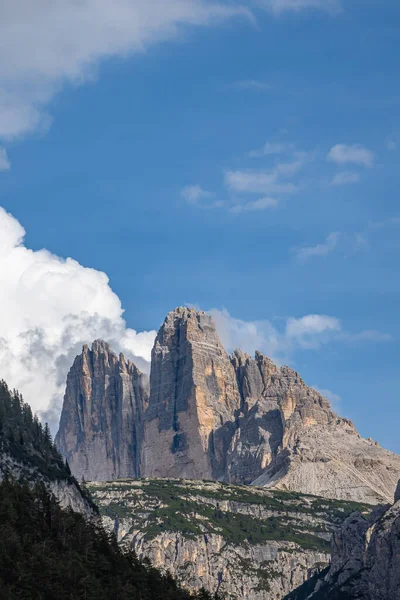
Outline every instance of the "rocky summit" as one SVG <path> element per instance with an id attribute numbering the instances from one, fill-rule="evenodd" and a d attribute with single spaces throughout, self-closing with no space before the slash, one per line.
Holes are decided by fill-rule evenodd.
<path id="1" fill-rule="evenodd" d="M 132 364 L 116 356 L 104 342 L 95 342 L 91 351 L 87 346 L 76 360 L 69 374 L 57 442 L 75 474 L 90 480 L 103 481 L 126 477 L 166 477 L 221 481 L 226 483 L 247 484 L 374 504 L 391 501 L 400 473 L 400 457 L 382 448 L 371 440 L 362 439 L 350 421 L 335 415 L 325 397 L 305 384 L 298 373 L 286 366 L 278 367 L 268 358 L 257 352 L 254 358 L 237 349 L 230 357 L 218 337 L 213 321 L 206 313 L 189 308 L 178 308 L 168 314 L 157 336 L 152 353 L 150 391 L 147 390 L 145 376 Z"/>
<path id="2" fill-rule="evenodd" d="M 69 463 L 71 470 L 78 479 L 99 480 L 138 476 L 143 429 L 143 415 L 148 403 L 148 380 L 131 361 L 126 361 L 123 355 L 118 356 L 112 352 L 108 344 L 102 341 L 94 341 L 91 351 L 88 346 L 84 346 L 82 354 L 76 358 L 68 376 L 59 430 L 55 440 L 58 447 Z"/>

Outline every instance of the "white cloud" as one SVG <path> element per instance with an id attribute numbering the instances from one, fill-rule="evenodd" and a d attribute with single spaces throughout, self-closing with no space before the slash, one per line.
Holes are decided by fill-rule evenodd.
<path id="1" fill-rule="evenodd" d="M 295 151 L 295 144 L 271 144 L 267 143 L 261 151 L 266 156 L 272 156 L 287 152 L 286 160 L 281 160 L 264 169 L 247 169 L 227 170 L 224 175 L 224 185 L 228 192 L 234 194 L 234 198 L 229 201 L 220 201 L 208 202 L 215 194 L 205 190 L 199 185 L 191 185 L 182 190 L 181 195 L 189 203 L 204 208 L 211 208 L 224 206 L 233 213 L 261 211 L 279 205 L 281 195 L 292 194 L 298 191 L 298 181 L 293 181 L 309 161 L 313 160 L 314 153 Z M 242 199 L 249 194 L 256 194 L 262 196 L 254 200 Z"/>
<path id="2" fill-rule="evenodd" d="M 249 201 L 242 204 L 235 204 L 230 210 L 235 213 L 248 212 L 260 211 L 265 210 L 270 208 L 274 208 L 279 205 L 279 200 L 271 197 L 263 197 L 253 201 Z"/>
<path id="3" fill-rule="evenodd" d="M 294 144 L 288 143 L 280 143 L 266 142 L 263 147 L 257 150 L 254 150 L 249 153 L 249 158 L 256 158 L 275 155 L 284 154 L 293 150 L 294 150 Z"/>
<path id="4" fill-rule="evenodd" d="M 225 185 L 233 191 L 241 193 L 256 193 L 268 195 L 283 194 L 289 194 L 297 191 L 297 186 L 292 182 L 287 180 L 300 172 L 310 158 L 309 154 L 305 152 L 296 152 L 291 161 L 277 163 L 272 168 L 261 170 L 252 170 L 252 169 L 228 171 L 225 174 Z"/>
<path id="5" fill-rule="evenodd" d="M 190 185 L 192 186 L 187 186 L 182 190 L 181 194 L 184 199 L 190 204 L 197 204 L 200 200 L 209 198 L 213 196 L 212 193 L 205 190 L 199 185 Z"/>
<path id="6" fill-rule="evenodd" d="M 327 159 L 338 164 L 355 164 L 367 167 L 372 167 L 374 163 L 375 157 L 374 153 L 360 144 L 349 145 L 343 144 L 338 144 L 332 147 L 327 156 Z"/>
<path id="7" fill-rule="evenodd" d="M 329 12 L 335 14 L 341 11 L 341 5 L 339 0 L 259 0 L 259 3 L 274 14 L 279 15 L 285 11 L 298 12 L 308 9 L 317 9 Z"/>
<path id="8" fill-rule="evenodd" d="M 79 84 L 94 77 L 100 61 L 112 57 L 125 57 L 131 54 L 144 52 L 151 44 L 177 37 L 187 26 L 206 26 L 215 25 L 235 16 L 253 17 L 248 9 L 221 1 L 197 0 L 142 0 L 81 0 L 77 1 L 59 0 L 52 2 L 45 0 L 0 0 L 0 34 L 2 53 L 5 59 L 0 62 L 0 137 L 12 138 L 49 125 L 50 118 L 46 113 L 46 106 L 55 94 L 67 83 Z"/>
<path id="9" fill-rule="evenodd" d="M 252 355 L 257 350 L 263 351 L 268 356 L 279 362 L 279 357 L 282 351 L 282 346 L 281 335 L 275 327 L 268 320 L 258 321 L 246 321 L 232 317 L 226 309 L 213 309 L 209 311 L 212 316 L 222 343 L 229 352 L 239 348 Z"/>
<path id="10" fill-rule="evenodd" d="M 341 323 L 337 318 L 324 315 L 307 315 L 300 318 L 289 318 L 286 323 L 285 338 L 301 348 L 308 349 L 313 349 L 317 348 L 322 344 L 330 340 L 332 333 L 336 333 L 341 331 Z"/>
<path id="11" fill-rule="evenodd" d="M 6 171 L 10 169 L 11 168 L 11 164 L 10 162 L 5 148 L 0 148 L 0 171 Z"/>
<path id="12" fill-rule="evenodd" d="M 280 180 L 279 173 L 275 170 L 267 171 L 243 170 L 227 171 L 225 177 L 225 183 L 227 187 L 233 191 L 241 193 L 272 194 L 290 194 L 296 192 L 297 186 L 291 182 L 284 182 Z"/>
<path id="13" fill-rule="evenodd" d="M 212 316 L 222 342 L 229 352 L 239 347 L 252 356 L 257 349 L 273 359 L 276 363 L 291 362 L 296 351 L 304 351 L 315 350 L 328 343 L 351 343 L 359 341 L 382 342 L 387 342 L 391 340 L 391 336 L 377 332 L 363 331 L 354 333 L 344 331 L 340 320 L 334 317 L 326 315 L 307 315 L 299 318 L 289 317 L 279 327 L 268 320 L 246 321 L 232 317 L 226 309 L 213 309 L 209 311 Z"/>
<path id="14" fill-rule="evenodd" d="M 347 341 L 358 343 L 356 342 L 389 342 L 393 340 L 393 336 L 390 334 L 383 333 L 376 330 L 365 330 L 358 333 L 352 334 L 343 334 Z"/>
<path id="15" fill-rule="evenodd" d="M 156 331 L 139 333 L 126 327 L 120 300 L 110 287 L 108 278 L 104 273 L 82 266 L 71 258 L 64 260 L 45 250 L 32 251 L 23 244 L 25 231 L 18 221 L 0 207 L 0 321 L 0 377 L 5 379 L 10 386 L 18 388 L 36 411 L 42 411 L 51 422 L 52 428 L 56 426 L 65 386 L 66 375 L 76 354 L 80 353 L 82 344 L 101 338 L 111 343 L 115 351 L 122 351 L 142 369 L 148 369 L 148 362 Z"/>
<path id="16" fill-rule="evenodd" d="M 300 262 L 305 262 L 309 259 L 313 257 L 319 257 L 328 255 L 336 249 L 340 236 L 340 234 L 336 232 L 329 234 L 324 243 L 318 244 L 314 246 L 299 248 L 295 249 L 294 251 L 297 257 Z"/>
<path id="17" fill-rule="evenodd" d="M 222 201 L 216 200 L 212 200 L 216 195 L 212 192 L 206 191 L 199 185 L 190 185 L 182 189 L 181 194 L 182 198 L 189 204 L 201 208 L 217 208 L 223 205 Z"/>
<path id="18" fill-rule="evenodd" d="M 360 176 L 358 173 L 352 172 L 348 172 L 344 171 L 346 172 L 341 172 L 335 175 L 332 180 L 331 179 L 330 185 L 334 186 L 338 186 L 356 183 L 360 181 Z"/>

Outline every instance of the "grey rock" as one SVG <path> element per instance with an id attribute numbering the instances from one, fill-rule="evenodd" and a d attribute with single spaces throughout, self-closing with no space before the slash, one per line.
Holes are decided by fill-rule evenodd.
<path id="1" fill-rule="evenodd" d="M 57 443 L 69 462 L 74 474 L 92 480 L 105 480 L 123 477 L 174 477 L 223 481 L 228 483 L 247 484 L 374 504 L 391 501 L 400 475 L 400 457 L 382 448 L 373 441 L 361 438 L 350 421 L 335 414 L 325 398 L 306 384 L 297 372 L 286 366 L 279 367 L 258 351 L 254 358 L 238 350 L 230 357 L 222 345 L 210 315 L 190 308 L 178 308 L 168 314 L 157 336 L 152 354 L 149 398 L 144 377 L 133 364 L 115 356 L 106 344 L 96 341 L 91 351 L 86 347 L 69 374 Z"/>
<path id="2" fill-rule="evenodd" d="M 350 516 L 333 536 L 331 565 L 328 571 L 324 576 L 308 582 L 287 596 L 287 600 L 304 600 L 308 599 L 319 600 L 338 600 L 343 597 L 349 600 L 400 600 L 400 504 L 398 500 L 394 505 L 378 506 L 370 516 L 364 516 L 358 513 Z"/>
<path id="3" fill-rule="evenodd" d="M 187 587 L 196 590 L 203 586 L 213 593 L 217 591 L 224 597 L 234 600 L 280 600 L 283 596 L 329 563 L 329 540 L 332 533 L 355 508 L 354 504 L 242 486 L 230 486 L 215 482 L 175 480 L 148 480 L 141 480 L 86 484 L 99 507 L 105 526 L 116 535 L 121 546 L 133 549 L 140 558 L 148 558 L 154 566 L 170 572 Z"/>
<path id="4" fill-rule="evenodd" d="M 146 376 L 140 372 L 134 364 L 126 360 L 122 354 L 118 357 L 104 341 L 94 341 L 91 351 L 88 346 L 84 346 L 82 354 L 76 358 L 68 376 L 59 430 L 55 441 L 62 454 L 66 457 L 75 476 L 79 479 L 92 480 L 96 479 L 105 480 L 123 477 L 137 477 L 140 473 L 140 454 L 143 430 L 143 414 L 148 402 L 148 382 Z"/>
<path id="5" fill-rule="evenodd" d="M 144 439 L 142 451 L 142 475 L 146 477 L 177 477 L 197 479 L 221 479 L 225 476 L 227 451 L 236 428 L 236 415 L 240 408 L 240 398 L 235 372 L 228 355 L 217 335 L 211 318 L 206 313 L 189 308 L 178 308 L 168 314 L 157 336 L 152 353 L 149 406 L 145 416 Z"/>

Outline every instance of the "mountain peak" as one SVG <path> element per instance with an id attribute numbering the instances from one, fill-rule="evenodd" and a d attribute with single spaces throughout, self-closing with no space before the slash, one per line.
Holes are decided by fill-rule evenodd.
<path id="1" fill-rule="evenodd" d="M 143 414 L 148 402 L 148 380 L 132 362 L 126 360 L 122 354 L 118 357 L 111 349 L 108 343 L 101 340 L 94 340 L 91 350 L 86 344 L 81 355 L 77 356 L 67 378 L 67 383 L 59 429 L 56 439 L 57 445 L 67 459 L 74 474 L 79 478 L 83 477 L 87 480 L 98 480 L 125 477 L 135 477 L 139 475 L 139 464 Z"/>
<path id="2" fill-rule="evenodd" d="M 338 499 L 375 503 L 392 499 L 400 473 L 400 457 L 361 438 L 350 421 L 334 414 L 326 398 L 306 384 L 297 371 L 287 366 L 279 367 L 259 350 L 253 357 L 237 348 L 230 357 L 218 336 L 212 317 L 208 313 L 187 307 L 177 307 L 167 315 L 157 335 L 153 348 L 149 392 L 146 378 L 134 364 L 115 354 L 107 343 L 97 340 L 76 359 L 69 375 L 57 443 L 68 459 L 74 473 L 88 479 L 109 480 L 118 477 L 168 477 L 217 480 L 238 484 L 252 484 Z"/>

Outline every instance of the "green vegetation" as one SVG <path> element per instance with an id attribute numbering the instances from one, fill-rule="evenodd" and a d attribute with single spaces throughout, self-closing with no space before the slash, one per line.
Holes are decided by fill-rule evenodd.
<path id="1" fill-rule="evenodd" d="M 306 525 L 307 531 L 302 531 L 303 525 L 286 513 L 293 511 L 296 507 L 289 505 L 289 511 L 286 503 L 281 500 L 277 501 L 273 496 L 240 489 L 248 503 L 261 505 L 270 510 L 277 511 L 278 515 L 263 519 L 237 512 L 220 510 L 219 501 L 226 500 L 227 495 L 235 494 L 236 489 L 229 486 L 220 486 L 217 491 L 197 486 L 166 480 L 144 480 L 141 487 L 145 498 L 149 500 L 145 503 L 146 525 L 136 523 L 149 539 L 153 538 L 165 531 L 178 531 L 188 538 L 206 534 L 219 534 L 229 543 L 237 545 L 262 543 L 273 540 L 293 542 L 305 549 L 329 552 L 330 543 L 316 534 L 320 532 L 326 533 L 327 530 L 320 526 Z M 131 494 L 126 494 L 129 483 L 119 482 L 104 487 L 88 486 L 94 494 L 112 490 L 116 492 L 124 490 L 124 499 L 119 503 L 114 500 L 110 503 L 100 507 L 101 513 L 111 517 L 130 517 L 135 519 L 135 508 L 130 508 L 125 504 L 130 503 L 136 504 L 138 489 L 136 485 L 131 484 Z M 203 496 L 216 499 L 216 495 L 218 499 L 215 506 L 200 500 Z M 310 507 L 307 512 L 311 512 Z"/>
<path id="2" fill-rule="evenodd" d="M 16 391 L 11 392 L 4 381 L 0 381 L 0 452 L 9 454 L 16 460 L 24 463 L 24 465 L 39 469 L 43 475 L 51 479 L 62 479 L 70 476 L 70 471 L 53 443 L 48 425 L 42 426 L 37 416 L 33 416 L 30 406 L 24 402 L 21 395 Z"/>
<path id="3" fill-rule="evenodd" d="M 54 443 L 47 423 L 43 426 L 36 415 L 34 417 L 30 405 L 24 402 L 22 396 L 15 390 L 11 392 L 4 381 L 0 381 L 0 453 L 10 456 L 24 467 L 24 479 L 30 478 L 35 481 L 38 471 L 43 477 L 52 481 L 57 480 L 65 480 L 78 488 L 96 513 L 97 509 L 86 490 L 81 489 L 76 479 L 72 476 L 68 465 L 63 459 Z M 29 469 L 34 469 L 35 473 L 29 474 Z"/>
<path id="4" fill-rule="evenodd" d="M 211 596 L 203 590 L 197 594 L 192 594 L 180 588 L 170 575 L 162 575 L 148 563 L 139 561 L 133 553 L 124 553 L 118 546 L 114 538 L 109 536 L 94 522 L 88 522 L 79 514 L 61 509 L 54 497 L 49 494 L 43 484 L 37 483 L 34 487 L 5 478 L 0 485 L 0 521 L 1 525 L 0 548 L 0 599 L 7 600 L 37 599 L 43 600 L 211 600 Z"/>

